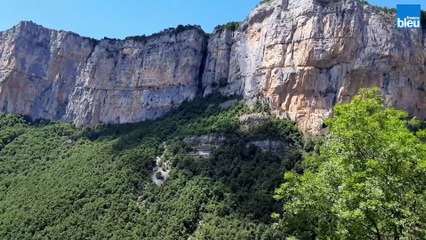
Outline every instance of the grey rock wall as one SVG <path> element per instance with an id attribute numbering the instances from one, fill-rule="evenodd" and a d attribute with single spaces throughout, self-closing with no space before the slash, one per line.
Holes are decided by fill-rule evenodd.
<path id="1" fill-rule="evenodd" d="M 197 92 L 201 65 L 206 46 L 204 33 L 200 28 L 191 27 L 180 29 L 167 30 L 162 33 L 146 38 L 120 40 L 106 39 L 99 41 L 82 37 L 72 33 L 47 29 L 30 22 L 23 22 L 2 34 L 0 40 L 0 110 L 27 115 L 32 117 L 71 122 L 81 125 L 94 125 L 100 123 L 118 123 L 133 122 L 156 118 L 185 101 L 193 99 Z"/>
<path id="2" fill-rule="evenodd" d="M 422 119 L 426 119 L 426 65 L 425 30 L 395 29 L 395 16 L 354 0 L 273 0 L 257 7 L 237 29 L 218 28 L 208 39 L 199 27 L 180 27 L 147 37 L 129 38 L 122 40 L 104 39 L 99 41 L 79 36 L 73 33 L 47 29 L 30 22 L 23 22 L 8 31 L 0 32 L 0 111 L 17 113 L 40 118 L 92 126 L 101 123 L 125 123 L 157 118 L 186 100 L 191 100 L 198 94 L 206 95 L 218 90 L 226 95 L 242 95 L 247 103 L 261 101 L 270 105 L 276 114 L 295 120 L 304 131 L 315 133 L 320 129 L 324 118 L 332 114 L 332 107 L 337 103 L 349 100 L 362 87 L 378 86 L 382 89 L 387 105 L 402 109 Z"/>

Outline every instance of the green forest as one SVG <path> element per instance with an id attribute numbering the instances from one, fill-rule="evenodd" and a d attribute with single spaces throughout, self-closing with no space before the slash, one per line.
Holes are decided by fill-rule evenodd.
<path id="1" fill-rule="evenodd" d="M 236 99 L 214 95 L 185 103 L 161 119 L 133 124 L 107 125 L 90 128 L 82 128 L 63 123 L 52 123 L 40 120 L 32 121 L 24 117 L 12 114 L 0 114 L 0 239 L 424 239 L 426 235 L 426 133 L 424 123 L 399 110 L 385 108 L 379 89 L 364 89 L 349 103 L 338 104 L 334 110 L 334 116 L 326 121 L 323 135 L 312 137 L 302 134 L 292 121 L 276 119 L 267 107 L 259 103 L 251 107 L 236 103 Z M 171 164 L 166 176 L 154 171 L 158 168 L 159 160 Z M 161 184 L 154 184 L 153 178 L 161 180 Z"/>

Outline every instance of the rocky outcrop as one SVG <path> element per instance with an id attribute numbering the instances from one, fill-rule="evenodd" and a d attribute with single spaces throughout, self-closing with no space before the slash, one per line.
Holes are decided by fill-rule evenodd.
<path id="1" fill-rule="evenodd" d="M 351 0 L 272 0 L 254 10 L 247 20 L 234 32 L 217 32 L 209 41 L 206 72 L 203 76 L 203 84 L 205 89 L 209 90 L 211 85 L 223 78 L 227 79 L 227 85 L 219 90 L 224 93 L 242 95 L 249 103 L 260 99 L 267 103 L 279 114 L 295 121 L 304 131 L 315 132 L 321 128 L 324 118 L 331 114 L 331 109 L 336 103 L 349 100 L 362 87 L 379 86 L 383 91 L 387 105 L 406 110 L 411 114 L 423 119 L 426 117 L 425 69 L 426 65 L 425 33 L 421 30 L 395 29 L 395 15 L 380 11 L 380 9 Z M 228 63 L 230 68 L 224 70 L 222 66 Z"/>
<path id="2" fill-rule="evenodd" d="M 99 41 L 82 37 L 69 32 L 49 30 L 30 22 L 23 22 L 2 34 L 0 40 L 0 110 L 7 112 L 14 112 L 32 117 L 71 122 L 81 125 L 94 125 L 100 123 L 115 123 L 134 122 L 158 117 L 184 101 L 193 99 L 197 92 L 198 82 L 205 46 L 204 31 L 195 27 L 180 27 L 168 30 L 150 37 L 129 38 L 125 40 L 104 39 Z"/>
<path id="3" fill-rule="evenodd" d="M 214 134 L 213 134 L 208 135 L 194 136 L 187 137 L 182 141 L 189 146 L 192 150 L 189 152 L 189 156 L 206 158 L 211 156 L 214 150 L 228 143 L 229 143 L 230 140 L 225 137 L 226 136 Z"/>
<path id="4" fill-rule="evenodd" d="M 253 146 L 258 148 L 259 149 L 263 152 L 269 152 L 279 157 L 284 157 L 286 154 L 286 150 L 290 149 L 288 143 L 282 141 L 264 140 L 260 140 L 258 141 L 251 141 L 246 144 L 246 148 L 249 148 Z"/>
<path id="5" fill-rule="evenodd" d="M 170 173 L 172 168 L 172 162 L 168 159 L 166 158 L 166 154 L 168 150 L 166 143 L 161 144 L 164 148 L 164 150 L 161 156 L 157 156 L 156 159 L 156 164 L 153 170 L 151 177 L 152 182 L 158 186 L 162 186 L 170 177 Z"/>
<path id="6" fill-rule="evenodd" d="M 332 114 L 332 108 L 336 103 L 349 100 L 362 87 L 378 86 L 382 89 L 387 105 L 405 110 L 421 119 L 426 119 L 426 54 L 424 30 L 395 29 L 395 15 L 354 0 L 271 0 L 256 8 L 237 29 L 224 27 L 218 28 L 208 39 L 199 27 L 180 27 L 147 37 L 139 37 L 122 40 L 105 39 L 98 41 L 67 32 L 50 30 L 29 22 L 24 22 L 5 32 L 0 33 L 0 110 L 28 115 L 32 117 L 71 122 L 82 125 L 94 125 L 100 123 L 115 123 L 134 122 L 158 117 L 184 101 L 192 99 L 198 94 L 209 94 L 217 90 L 226 95 L 242 95 L 248 104 L 260 101 L 269 105 L 277 115 L 295 120 L 303 130 L 314 133 L 320 129 L 324 118 Z"/>
<path id="7" fill-rule="evenodd" d="M 188 153 L 189 156 L 200 158 L 207 158 L 213 155 L 214 150 L 229 146 L 240 140 L 237 136 L 233 135 L 229 135 L 207 134 L 209 135 L 191 136 L 187 137 L 182 140 L 187 146 L 190 149 Z M 265 153 L 271 153 L 279 157 L 284 157 L 291 146 L 287 142 L 283 141 L 268 139 L 258 139 L 254 141 L 248 141 L 245 145 L 246 148 L 254 147 Z M 267 122 L 259 121 L 252 121 L 248 122 L 245 122 L 245 124 L 251 124 L 251 126 L 264 124 Z"/>

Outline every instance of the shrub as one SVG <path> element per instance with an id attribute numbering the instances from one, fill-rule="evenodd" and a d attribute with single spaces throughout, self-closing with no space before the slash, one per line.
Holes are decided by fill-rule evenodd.
<path id="1" fill-rule="evenodd" d="M 215 31 L 218 32 L 223 32 L 225 30 L 236 31 L 241 24 L 241 22 L 230 22 L 223 25 L 219 25 L 215 27 Z"/>

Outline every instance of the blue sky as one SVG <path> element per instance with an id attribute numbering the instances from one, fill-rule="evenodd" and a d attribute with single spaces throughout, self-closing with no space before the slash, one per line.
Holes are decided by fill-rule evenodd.
<path id="1" fill-rule="evenodd" d="M 29 20 L 50 28 L 72 31 L 82 35 L 99 39 L 104 37 L 121 38 L 134 35 L 150 34 L 160 31 L 165 28 L 172 27 L 181 24 L 194 24 L 201 25 L 205 31 L 211 32 L 216 25 L 232 21 L 243 21 L 260 0 L 119 0 L 4 0 L 0 0 L 0 31 L 8 29 L 22 20 Z M 398 4 L 405 3 L 413 3 L 422 4 L 422 9 L 426 8 L 426 0 L 370 0 L 369 2 L 375 5 L 394 7 Z"/>

